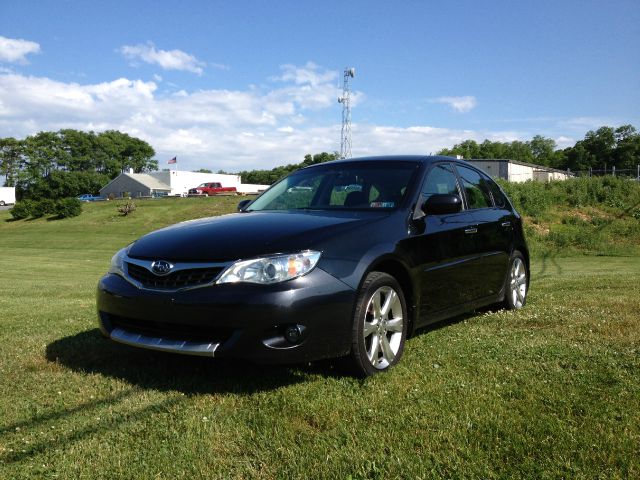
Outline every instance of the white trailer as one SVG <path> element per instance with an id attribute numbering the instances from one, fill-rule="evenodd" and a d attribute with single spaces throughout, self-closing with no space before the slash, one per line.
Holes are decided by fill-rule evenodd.
<path id="1" fill-rule="evenodd" d="M 0 187 L 0 206 L 2 206 L 11 204 L 15 204 L 15 187 Z"/>
<path id="2" fill-rule="evenodd" d="M 245 195 L 253 195 L 261 193 L 270 187 L 270 185 L 245 184 L 244 184 L 240 183 L 242 184 L 237 185 L 236 189 L 238 194 Z"/>

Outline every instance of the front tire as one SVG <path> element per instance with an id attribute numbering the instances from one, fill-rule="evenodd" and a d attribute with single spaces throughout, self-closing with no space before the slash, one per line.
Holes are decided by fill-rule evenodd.
<path id="1" fill-rule="evenodd" d="M 505 283 L 505 293 L 504 308 L 508 310 L 521 309 L 526 303 L 526 299 L 528 291 L 529 276 L 524 257 L 519 251 L 515 251 L 511 257 Z"/>
<path id="2" fill-rule="evenodd" d="M 352 336 L 352 360 L 358 374 L 364 377 L 370 376 L 387 370 L 399 362 L 403 352 L 408 330 L 408 319 L 406 303 L 402 289 L 395 278 L 383 272 L 372 272 L 367 275 L 359 293 L 353 321 Z"/>

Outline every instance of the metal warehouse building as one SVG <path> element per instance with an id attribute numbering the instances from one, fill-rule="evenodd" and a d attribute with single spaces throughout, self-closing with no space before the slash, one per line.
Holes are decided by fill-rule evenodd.
<path id="1" fill-rule="evenodd" d="M 240 177 L 236 175 L 218 174 L 171 170 L 159 172 L 141 173 L 122 173 L 110 182 L 100 190 L 100 196 L 109 198 L 163 196 L 186 196 L 188 190 L 206 182 L 220 182 L 223 187 L 240 187 Z"/>
<path id="2" fill-rule="evenodd" d="M 545 182 L 556 180 L 565 180 L 573 176 L 570 172 L 555 169 L 548 167 L 513 160 L 491 159 L 472 159 L 467 161 L 479 168 L 493 178 L 499 178 L 507 180 L 511 182 L 522 182 L 530 180 Z"/>

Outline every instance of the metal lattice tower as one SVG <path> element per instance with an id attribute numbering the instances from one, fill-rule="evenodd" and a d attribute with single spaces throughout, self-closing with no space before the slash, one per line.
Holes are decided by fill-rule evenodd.
<path id="1" fill-rule="evenodd" d="M 344 69 L 343 92 L 342 96 L 337 101 L 343 105 L 342 114 L 341 143 L 340 154 L 340 158 L 350 158 L 352 155 L 351 151 L 352 147 L 351 130 L 351 112 L 350 99 L 351 95 L 350 86 L 350 78 L 355 78 L 355 69 L 348 67 Z"/>

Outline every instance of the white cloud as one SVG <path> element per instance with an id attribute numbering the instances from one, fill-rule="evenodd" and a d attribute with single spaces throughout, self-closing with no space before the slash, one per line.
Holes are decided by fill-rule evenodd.
<path id="1" fill-rule="evenodd" d="M 40 45 L 36 42 L 20 39 L 13 39 L 2 36 L 0 36 L 0 62 L 8 62 L 13 63 L 26 64 L 27 62 L 26 56 L 30 54 L 40 53 Z"/>
<path id="2" fill-rule="evenodd" d="M 166 70 L 177 70 L 193 72 L 199 75 L 203 74 L 203 68 L 206 64 L 198 59 L 194 56 L 180 50 L 165 50 L 157 49 L 153 43 L 150 42 L 146 44 L 140 44 L 132 46 L 123 46 L 118 50 L 128 59 L 134 61 L 139 60 L 151 64 L 155 64 Z"/>
<path id="3" fill-rule="evenodd" d="M 570 129 L 585 130 L 596 130 L 600 127 L 606 125 L 617 125 L 621 123 L 611 118 L 599 117 L 575 117 L 559 121 L 560 126 Z"/>
<path id="4" fill-rule="evenodd" d="M 445 147 L 449 147 L 468 139 L 475 140 L 479 142 L 487 138 L 493 141 L 500 141 L 505 142 L 524 138 L 515 132 L 498 132 L 443 128 L 428 126 L 415 126 L 403 127 L 364 125 L 353 125 L 352 129 L 354 141 L 353 148 L 353 156 L 399 154 L 433 154 Z"/>
<path id="5" fill-rule="evenodd" d="M 464 113 L 468 112 L 477 106 L 477 99 L 473 96 L 462 96 L 458 97 L 444 96 L 446 97 L 441 97 L 431 100 L 434 103 L 438 103 L 445 104 L 452 108 L 455 111 L 459 113 Z"/>
<path id="6" fill-rule="evenodd" d="M 312 62 L 308 62 L 303 66 L 297 66 L 289 64 L 283 65 L 280 68 L 283 72 L 281 76 L 273 77 L 273 80 L 287 82 L 292 82 L 298 85 L 308 84 L 314 86 L 321 84 L 332 82 L 337 78 L 337 72 L 328 70 L 324 70 L 319 66 Z"/>
<path id="7" fill-rule="evenodd" d="M 211 66 L 214 68 L 225 71 L 229 71 L 231 68 L 231 67 L 225 64 L 217 63 L 210 63 L 210 67 Z"/>
<path id="8" fill-rule="evenodd" d="M 560 136 L 556 138 L 555 137 L 556 146 L 557 148 L 562 149 L 569 147 L 573 147 L 577 141 L 573 138 L 572 138 L 564 136 Z"/>
<path id="9" fill-rule="evenodd" d="M 156 82 L 122 78 L 95 84 L 67 83 L 46 78 L 20 75 L 15 73 L 0 74 L 0 137 L 13 136 L 19 138 L 44 130 L 54 131 L 63 128 L 100 131 L 116 129 L 144 139 L 156 150 L 156 158 L 161 159 L 178 155 L 181 169 L 204 169 L 237 171 L 255 168 L 270 168 L 278 165 L 301 162 L 305 154 L 339 150 L 340 128 L 340 107 L 333 82 L 337 74 L 308 64 L 303 67 L 284 68 L 285 72 L 297 72 L 285 80 L 282 76 L 272 88 L 255 86 L 234 90 L 212 89 L 191 92 L 184 90 L 169 94 L 160 90 Z M 408 153 L 428 154 L 470 138 L 480 141 L 485 138 L 506 141 L 523 137 L 516 132 L 497 132 L 439 128 L 431 126 L 417 125 L 404 128 L 383 125 L 353 124 L 353 155 Z M 312 118 L 305 116 L 309 109 L 314 109 Z"/>
<path id="10" fill-rule="evenodd" d="M 284 107 L 290 103 L 296 103 L 304 109 L 322 109 L 334 105 L 342 92 L 335 81 L 338 75 L 336 71 L 327 70 L 311 62 L 307 62 L 304 66 L 286 65 L 281 66 L 282 75 L 270 78 L 276 82 L 292 83 L 294 85 L 277 89 L 270 93 L 269 98 L 272 103 L 280 105 Z M 355 106 L 365 96 L 355 91 L 352 95 L 352 105 Z"/>

